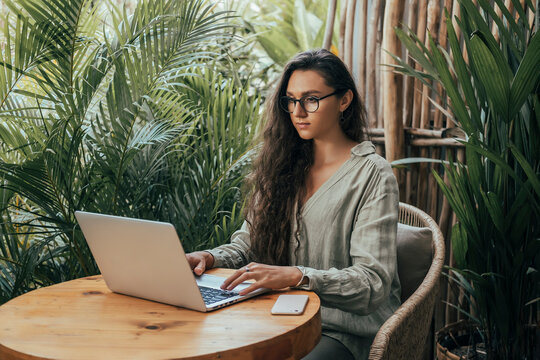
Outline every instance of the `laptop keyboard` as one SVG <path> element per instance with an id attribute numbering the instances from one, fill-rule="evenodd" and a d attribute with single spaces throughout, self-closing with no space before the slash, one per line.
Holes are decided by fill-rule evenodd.
<path id="1" fill-rule="evenodd" d="M 218 289 L 210 288 L 202 286 L 199 286 L 200 291 L 204 301 L 206 305 L 211 304 L 223 300 L 225 300 L 238 295 L 238 293 L 233 291 L 226 291 Z"/>

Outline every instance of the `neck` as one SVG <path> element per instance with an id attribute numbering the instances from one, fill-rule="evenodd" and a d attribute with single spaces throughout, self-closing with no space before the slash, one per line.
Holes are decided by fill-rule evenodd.
<path id="1" fill-rule="evenodd" d="M 342 132 L 339 136 L 329 139 L 320 140 L 316 139 L 313 140 L 314 162 L 314 166 L 328 164 L 340 161 L 345 157 L 349 157 L 350 151 L 353 147 L 357 145 L 358 143 L 350 139 Z"/>

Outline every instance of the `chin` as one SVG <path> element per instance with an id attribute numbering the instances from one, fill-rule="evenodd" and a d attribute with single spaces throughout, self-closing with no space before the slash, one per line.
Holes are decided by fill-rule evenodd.
<path id="1" fill-rule="evenodd" d="M 313 140 L 313 136 L 312 136 L 309 134 L 304 134 L 306 133 L 302 134 L 301 132 L 298 132 L 299 137 L 304 140 Z"/>

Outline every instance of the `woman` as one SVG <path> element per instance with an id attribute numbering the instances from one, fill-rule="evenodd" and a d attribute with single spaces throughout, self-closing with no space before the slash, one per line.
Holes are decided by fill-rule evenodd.
<path id="1" fill-rule="evenodd" d="M 325 49 L 300 53 L 287 64 L 276 90 L 267 107 L 267 123 L 264 133 L 264 142 L 250 179 L 253 190 L 246 211 L 247 220 L 239 231 L 234 234 L 230 243 L 211 250 L 187 254 L 192 270 L 199 275 L 211 267 L 239 268 L 221 287 L 230 290 L 243 281 L 255 280 L 241 295 L 261 287 L 273 289 L 292 287 L 315 291 L 320 296 L 323 334 L 320 344 L 308 355 L 307 359 L 325 359 L 329 356 L 341 359 L 363 359 L 367 357 L 372 340 L 381 325 L 399 306 L 400 287 L 396 268 L 396 238 L 398 211 L 398 187 L 389 164 L 374 152 L 374 145 L 364 139 L 365 119 L 363 108 L 350 73 L 339 58 Z"/>

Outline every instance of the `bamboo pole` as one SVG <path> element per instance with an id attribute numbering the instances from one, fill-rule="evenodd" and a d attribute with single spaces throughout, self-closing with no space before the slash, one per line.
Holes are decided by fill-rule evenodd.
<path id="1" fill-rule="evenodd" d="M 440 191 L 436 180 L 431 171 L 435 171 L 438 173 L 440 170 L 440 164 L 432 163 L 430 165 L 430 171 L 428 175 L 428 180 L 429 202 L 429 212 L 434 219 L 438 219 L 439 203 L 439 195 Z M 440 159 L 440 148 L 436 147 L 431 147 L 431 159 Z"/>
<path id="2" fill-rule="evenodd" d="M 412 164 L 410 168 L 409 175 L 407 179 L 408 183 L 407 198 L 407 203 L 413 204 L 416 206 L 418 206 L 417 202 L 418 192 L 423 190 L 417 188 L 418 183 L 419 171 L 419 164 Z M 420 157 L 420 148 L 416 147 L 409 143 L 409 156 L 414 157 Z"/>
<path id="3" fill-rule="evenodd" d="M 384 107 L 383 96 L 384 91 L 383 84 L 383 69 L 379 68 L 376 72 L 377 95 L 378 93 L 377 100 L 378 98 L 377 111 L 377 127 L 384 127 L 384 116 L 383 112 Z M 382 45 L 383 29 L 379 29 L 379 37 L 380 41 L 377 42 L 376 59 L 376 64 L 382 64 L 382 56 L 381 58 L 382 50 Z"/>
<path id="4" fill-rule="evenodd" d="M 492 23 L 491 31 L 493 36 L 497 42 L 498 43 L 500 42 L 499 33 L 497 25 L 494 20 Z M 498 3 L 494 3 L 495 9 L 496 14 L 498 18 L 501 18 L 502 12 L 501 8 L 496 4 Z"/>
<path id="5" fill-rule="evenodd" d="M 373 142 L 375 144 L 385 144 L 385 137 L 377 136 L 378 137 L 373 137 L 371 138 L 371 142 Z"/>
<path id="6" fill-rule="evenodd" d="M 405 80 L 404 89 L 404 118 L 403 118 L 405 126 L 413 126 L 413 111 L 415 91 L 415 78 L 411 76 L 407 76 Z M 408 29 L 414 29 L 414 26 L 417 20 L 418 10 L 417 12 L 418 4 L 418 0 L 409 0 L 407 10 L 408 16 L 407 25 Z M 414 68 L 415 64 L 414 60 L 409 56 L 408 50 L 406 50 L 406 56 L 408 65 Z"/>
<path id="7" fill-rule="evenodd" d="M 539 32 L 538 31 L 540 28 L 540 1 L 538 0 L 536 0 L 536 6 L 534 19 L 535 23 L 535 32 Z M 539 316 L 540 318 L 540 315 Z"/>
<path id="8" fill-rule="evenodd" d="M 456 18 L 459 18 L 460 14 L 460 6 L 457 0 L 453 0 L 453 4 L 451 12 L 452 16 L 452 27 L 453 27 L 456 34 L 457 39 L 461 42 L 460 39 L 461 29 L 460 29 L 458 24 L 457 23 Z M 446 128 L 449 129 L 454 128 L 455 126 L 454 122 L 449 119 L 447 119 L 446 124 Z M 449 53 L 452 60 L 454 59 L 453 53 Z M 447 103 L 450 104 L 450 100 L 447 95 Z"/>
<path id="9" fill-rule="evenodd" d="M 409 144 L 417 146 L 429 146 L 444 147 L 444 146 L 461 147 L 465 146 L 459 141 L 464 139 L 457 137 L 447 137 L 445 134 L 449 129 L 435 130 L 408 128 L 403 128 L 403 132 L 407 135 L 421 137 L 422 138 L 412 138 L 409 140 Z M 370 136 L 384 138 L 385 136 L 385 130 L 380 128 L 370 128 L 367 132 Z"/>
<path id="10" fill-rule="evenodd" d="M 384 146 L 384 142 L 383 140 L 382 144 L 375 144 L 375 150 L 377 154 L 383 157 L 384 157 L 384 150 L 385 152 Z"/>
<path id="11" fill-rule="evenodd" d="M 384 129 L 382 128 L 371 128 L 367 131 L 369 135 L 373 136 L 377 136 L 384 137 Z"/>
<path id="12" fill-rule="evenodd" d="M 444 195 L 443 200 L 443 202 L 438 222 L 442 232 L 445 234 L 448 232 L 450 224 L 451 210 L 447 199 Z M 443 179 L 445 183 L 448 183 L 448 177 L 445 170 L 445 174 Z M 451 149 L 448 149 L 447 152 L 451 152 Z"/>
<path id="13" fill-rule="evenodd" d="M 441 21 L 444 11 L 444 9 L 451 9 L 452 4 L 452 0 L 445 0 L 443 9 L 437 7 L 433 10 L 435 14 L 434 15 L 438 24 L 438 45 L 447 50 L 447 29 L 445 21 Z M 441 207 L 441 199 L 439 187 L 434 177 L 430 174 L 428 181 L 431 193 L 430 196 L 430 213 L 435 220 L 439 216 L 438 212 Z M 443 126 L 443 113 L 431 104 L 434 109 L 433 122 L 434 128 L 438 129 Z M 441 94 L 436 99 L 440 106 L 445 107 L 445 105 L 441 99 L 445 99 L 442 86 L 439 82 L 436 86 L 437 90 L 437 94 Z M 437 146 L 432 149 L 431 157 L 434 159 L 440 159 L 441 151 Z M 434 170 L 438 172 L 440 171 L 440 164 L 431 163 L 432 172 Z"/>
<path id="14" fill-rule="evenodd" d="M 339 42 L 339 47 L 338 49 L 340 58 L 344 61 L 345 59 L 344 53 L 345 51 L 345 42 L 344 44 L 345 38 L 346 17 L 348 2 L 352 0 L 344 0 L 341 2 L 340 17 Z"/>
<path id="15" fill-rule="evenodd" d="M 414 83 L 413 100 L 413 110 L 412 121 L 411 126 L 418 128 L 420 124 L 421 108 L 422 88 L 422 84 L 419 80 L 415 79 Z M 419 39 L 419 41 L 424 42 L 425 40 L 425 31 L 427 24 L 427 1 L 424 0 L 419 2 L 417 21 L 416 33 Z M 415 68 L 420 69 L 421 67 L 415 62 Z"/>
<path id="16" fill-rule="evenodd" d="M 408 127 L 404 127 L 403 129 L 406 134 L 414 136 L 424 137 L 437 138 L 441 138 L 445 137 L 445 131 L 446 129 L 434 130 L 414 128 Z M 370 128 L 368 131 L 369 134 L 373 136 L 384 136 L 384 128 Z"/>
<path id="17" fill-rule="evenodd" d="M 446 21 L 441 21 L 440 24 L 438 37 L 440 46 L 448 51 L 447 36 L 447 26 Z M 443 128 L 443 113 L 439 109 L 435 109 L 434 120 L 434 128 Z M 444 7 L 440 13 L 441 19 L 445 9 L 447 9 L 450 14 L 452 10 L 452 0 L 445 0 Z M 440 83 L 437 83 L 437 91 L 441 96 L 439 99 L 439 103 L 442 107 L 442 99 L 446 98 L 444 91 Z"/>
<path id="18" fill-rule="evenodd" d="M 442 233 L 447 234 L 450 224 L 451 209 L 447 198 L 443 196 L 443 203 L 438 223 Z M 456 151 L 452 148 L 446 148 L 446 155 L 447 153 L 446 159 L 451 159 L 449 158 L 455 159 L 455 155 Z M 443 180 L 447 185 L 449 180 L 448 173 L 445 168 Z"/>
<path id="19" fill-rule="evenodd" d="M 337 1 L 338 0 L 330 0 L 329 3 L 328 12 L 326 21 L 326 25 L 323 46 L 324 49 L 330 50 L 332 44 L 332 40 L 336 9 Z"/>
<path id="20" fill-rule="evenodd" d="M 428 147 L 437 146 L 441 147 L 444 146 L 451 147 L 455 147 L 460 148 L 465 146 L 462 143 L 455 139 L 451 138 L 446 138 L 442 139 L 412 139 L 410 142 L 411 145 L 421 147 Z"/>
<path id="21" fill-rule="evenodd" d="M 453 216 L 448 200 L 445 195 L 438 197 L 441 201 L 439 220 L 438 222 L 442 232 L 445 235 L 449 234 L 451 217 Z M 434 328 L 439 329 L 446 325 L 445 308 L 442 301 L 448 299 L 448 290 L 446 286 L 441 286 L 441 292 L 439 296 L 440 301 L 436 302 L 439 304 L 436 308 L 434 314 Z M 446 49 L 448 48 L 447 39 L 448 30 L 446 21 L 442 21 L 439 36 L 442 46 Z M 454 127 L 454 122 L 445 117 L 445 124 L 443 125 L 441 120 L 435 119 L 435 124 L 441 126 L 446 126 L 447 130 L 443 131 L 441 135 L 444 136 L 450 131 L 446 131 Z M 454 2 L 451 0 L 446 0 L 445 7 L 449 14 L 453 14 L 455 10 Z M 457 147 L 446 147 L 446 159 L 448 159 Z M 444 172 L 443 181 L 448 185 L 448 173 L 445 168 L 441 166 Z M 446 98 L 446 104 L 450 103 L 448 97 L 439 86 L 439 93 Z M 443 114 L 439 110 L 437 114 L 442 120 Z M 451 241 L 447 238 L 447 244 Z M 439 195 L 441 192 L 439 188 Z"/>
<path id="22" fill-rule="evenodd" d="M 417 168 L 418 168 L 416 164 L 410 164 L 406 173 L 405 200 L 408 203 L 412 203 L 413 199 L 417 196 L 416 195 L 415 187 L 413 190 L 413 187 L 415 176 L 417 172 Z M 413 148 L 410 148 L 411 154 L 410 152 L 409 156 L 414 156 L 412 152 Z"/>
<path id="23" fill-rule="evenodd" d="M 532 27 L 534 23 L 535 19 L 536 13 L 538 13 L 538 9 L 536 9 L 536 12 L 531 10 L 529 10 L 529 27 Z M 538 7 L 539 2 L 537 1 L 536 3 Z M 537 27 L 538 27 L 538 24 L 534 25 Z"/>
<path id="24" fill-rule="evenodd" d="M 505 3 L 505 5 L 510 13 L 512 14 L 514 12 L 514 8 L 513 1 L 511 0 L 506 0 Z"/>
<path id="25" fill-rule="evenodd" d="M 461 14 L 461 8 L 458 0 L 454 0 L 452 12 L 452 21 L 453 27 L 455 30 L 456 36 L 460 43 L 464 43 L 463 42 L 460 38 L 461 38 L 461 29 L 458 24 L 456 19 L 460 18 Z M 466 62 L 467 62 L 466 57 L 466 51 L 464 51 L 463 55 Z"/>
<path id="26" fill-rule="evenodd" d="M 384 27 L 384 13 L 385 1 L 381 1 L 377 11 L 379 12 L 378 19 L 379 23 L 377 27 L 377 38 L 375 56 L 375 64 L 379 67 L 375 73 L 376 79 L 376 89 L 377 109 L 376 107 L 377 115 L 377 127 L 384 127 L 384 110 L 383 94 L 384 90 L 383 85 L 383 68 L 378 65 L 383 64 L 382 59 L 382 42 Z"/>
<path id="27" fill-rule="evenodd" d="M 448 289 L 446 301 L 447 302 L 446 313 L 446 319 L 447 323 L 456 322 L 456 313 L 455 309 L 451 308 L 448 304 L 456 304 L 456 296 L 451 291 L 451 284 L 449 281 L 448 285 Z M 452 221 L 450 226 L 449 231 L 446 235 L 446 239 L 448 239 L 446 246 L 447 253 L 449 254 L 448 261 L 449 266 L 455 266 L 452 247 L 451 240 L 451 232 L 453 225 L 457 223 L 457 218 L 455 213 L 452 213 Z M 466 162 L 465 161 L 465 149 L 456 149 L 456 160 L 462 163 Z"/>
<path id="28" fill-rule="evenodd" d="M 379 99 L 377 95 L 377 73 L 379 68 L 376 64 L 376 55 L 378 40 L 378 27 L 381 14 L 381 0 L 373 0 L 371 7 L 368 26 L 367 50 L 366 51 L 367 55 L 366 72 L 367 81 L 366 98 L 367 104 L 366 102 L 368 120 L 370 127 L 377 127 L 377 108 Z"/>
<path id="29" fill-rule="evenodd" d="M 440 215 L 438 219 L 438 223 L 442 233 L 445 235 L 446 243 L 446 247 L 448 250 L 448 245 L 450 242 L 450 238 L 446 236 L 449 234 L 450 230 L 451 223 L 451 219 L 453 215 L 446 196 L 442 196 L 442 202 Z M 446 325 L 445 309 L 443 305 L 436 308 L 434 324 L 435 325 L 435 329 L 439 329 Z M 446 286 L 441 286 L 441 293 L 438 298 L 442 300 L 447 300 L 448 294 L 448 290 Z M 446 159 L 453 158 L 454 148 L 446 148 Z M 447 185 L 449 180 L 447 172 L 444 167 L 444 173 L 443 180 Z M 442 305 L 443 301 L 437 301 L 438 304 Z M 449 255 L 449 252 L 445 253 Z M 449 258 L 445 262 L 446 264 Z"/>
<path id="30" fill-rule="evenodd" d="M 418 188 L 417 201 L 419 207 L 431 215 L 431 203 L 430 199 L 434 196 L 430 179 L 430 173 L 431 165 L 424 163 L 419 163 L 418 180 Z M 429 0 L 427 10 L 427 25 L 424 40 L 425 45 L 431 49 L 430 36 L 437 34 L 437 29 L 439 21 L 439 13 L 440 11 L 439 0 Z M 430 125 L 430 111 L 431 104 L 429 99 L 430 93 L 430 88 L 426 85 L 422 85 L 420 121 L 420 128 L 427 129 Z M 424 146 L 420 150 L 420 157 L 428 157 L 429 149 Z"/>
<path id="31" fill-rule="evenodd" d="M 451 209 L 447 198 L 443 195 L 442 200 L 441 210 L 438 223 L 446 239 L 446 253 L 449 254 L 447 260 L 447 264 L 451 261 L 452 257 L 451 236 L 452 227 L 455 222 L 455 215 Z M 455 320 L 455 311 L 446 304 L 437 309 L 434 322 L 437 330 Z M 448 11 L 451 15 L 452 24 L 459 40 L 461 31 L 455 19 L 460 16 L 460 5 L 454 0 L 451 7 Z M 455 302 L 455 297 L 451 290 L 452 283 L 449 280 L 446 285 L 441 287 L 440 300 L 448 302 Z M 446 147 L 447 160 L 453 154 L 462 151 L 463 144 L 459 147 Z M 446 133 L 455 126 L 453 121 L 446 119 Z M 448 173 L 445 169 L 444 174 L 443 181 L 448 184 Z M 441 35 L 441 39 L 446 38 Z"/>
<path id="32" fill-rule="evenodd" d="M 385 90 L 383 99 L 384 105 L 384 109 L 383 113 L 384 119 L 386 158 L 390 162 L 404 157 L 405 149 L 402 116 L 402 109 L 403 97 L 402 93 L 403 77 L 399 74 L 393 71 L 383 71 L 382 82 Z M 394 27 L 398 25 L 402 19 L 404 7 L 404 2 L 399 0 L 388 0 L 384 12 L 383 35 L 382 48 L 390 53 L 397 54 L 401 54 L 401 44 L 394 31 Z M 405 176 L 404 171 L 399 169 L 393 169 L 398 182 L 400 193 L 404 194 Z M 385 52 L 381 54 L 383 64 L 396 64 L 395 60 Z"/>
<path id="33" fill-rule="evenodd" d="M 366 55 L 367 21 L 367 7 L 368 3 L 367 0 L 356 0 L 360 3 L 356 5 L 360 8 L 357 20 L 356 15 L 355 16 L 355 22 L 358 27 L 357 37 L 358 55 L 357 63 L 358 65 L 358 74 L 357 72 L 359 94 L 362 100 L 365 102 L 366 96 Z M 356 7 L 355 10 L 356 13 Z"/>
<path id="34" fill-rule="evenodd" d="M 427 33 L 424 40 L 425 45 L 429 48 L 432 48 L 429 40 L 430 36 L 437 34 L 437 30 L 439 26 L 440 14 L 440 6 L 438 0 L 430 0 L 428 4 L 427 15 Z M 426 128 L 429 126 L 430 108 L 432 106 L 429 100 L 430 93 L 430 89 L 427 85 L 423 85 L 422 90 L 422 107 L 420 124 L 420 128 Z M 439 39 L 435 39 L 436 41 Z"/>
<path id="35" fill-rule="evenodd" d="M 457 311 L 449 304 L 456 304 L 458 299 L 459 295 L 454 292 L 453 285 L 456 283 L 452 280 L 448 279 L 447 284 L 447 289 L 445 303 L 445 317 L 446 325 L 453 323 L 457 321 Z M 446 243 L 446 249 L 448 256 L 447 260 L 448 262 L 448 266 L 452 267 L 455 266 L 455 263 L 453 255 L 453 248 L 451 244 L 451 229 L 446 235 L 446 239 L 449 239 Z M 457 222 L 455 213 L 452 213 L 451 228 Z"/>
<path id="36" fill-rule="evenodd" d="M 441 146 L 452 148 L 463 148 L 464 146 L 463 144 L 454 139 L 438 139 L 440 140 L 432 139 L 411 139 L 409 145 L 416 147 L 429 147 L 438 146 L 443 147 Z M 371 136 L 371 142 L 378 144 L 386 144 L 386 137 L 382 136 Z M 396 160 L 398 159 L 393 159 Z"/>
<path id="37" fill-rule="evenodd" d="M 424 188 L 425 190 L 427 186 L 428 168 L 429 168 L 427 163 L 420 163 L 418 165 L 417 186 L 418 190 L 416 202 L 418 207 L 424 211 L 429 212 L 427 208 L 427 198 Z M 422 145 L 417 145 L 420 147 L 419 152 L 419 157 L 424 158 L 428 157 L 428 148 L 431 144 L 426 145 L 425 143 Z"/>
<path id="38" fill-rule="evenodd" d="M 462 47 L 463 51 L 463 56 L 464 60 L 468 65 L 468 52 L 466 47 L 464 46 Z M 477 0 L 473 0 L 473 4 L 476 5 L 477 5 Z M 459 11 L 459 17 L 461 13 L 461 8 Z M 467 36 L 467 34 L 463 35 L 466 36 Z M 464 42 L 463 40 L 462 45 Z"/>
<path id="39" fill-rule="evenodd" d="M 405 128 L 406 133 L 407 133 L 414 136 L 424 137 L 439 138 L 443 138 L 444 136 L 444 131 L 443 129 L 439 130 L 433 130 L 417 128 Z"/>
<path id="40" fill-rule="evenodd" d="M 353 65 L 352 61 L 353 59 L 353 48 L 354 28 L 355 12 L 357 0 L 349 0 L 347 8 L 346 21 L 345 32 L 344 55 L 345 63 L 352 73 Z"/>
<path id="41" fill-rule="evenodd" d="M 420 119 L 419 107 L 419 103 L 421 84 L 419 80 L 411 78 L 405 95 L 408 103 L 405 107 L 409 109 L 406 120 L 406 124 L 414 128 L 418 128 Z M 409 9 L 409 28 L 416 33 L 422 43 L 425 33 L 426 19 L 426 13 L 427 9 L 425 0 L 421 0 L 420 3 L 416 0 L 412 0 Z M 419 164 L 413 164 L 408 172 L 407 177 L 406 202 L 418 206 L 417 199 L 419 190 L 418 188 Z M 418 147 L 410 146 L 410 156 L 415 157 L 419 157 L 420 151 Z M 410 65 L 416 69 L 420 69 L 419 64 L 408 58 Z"/>

